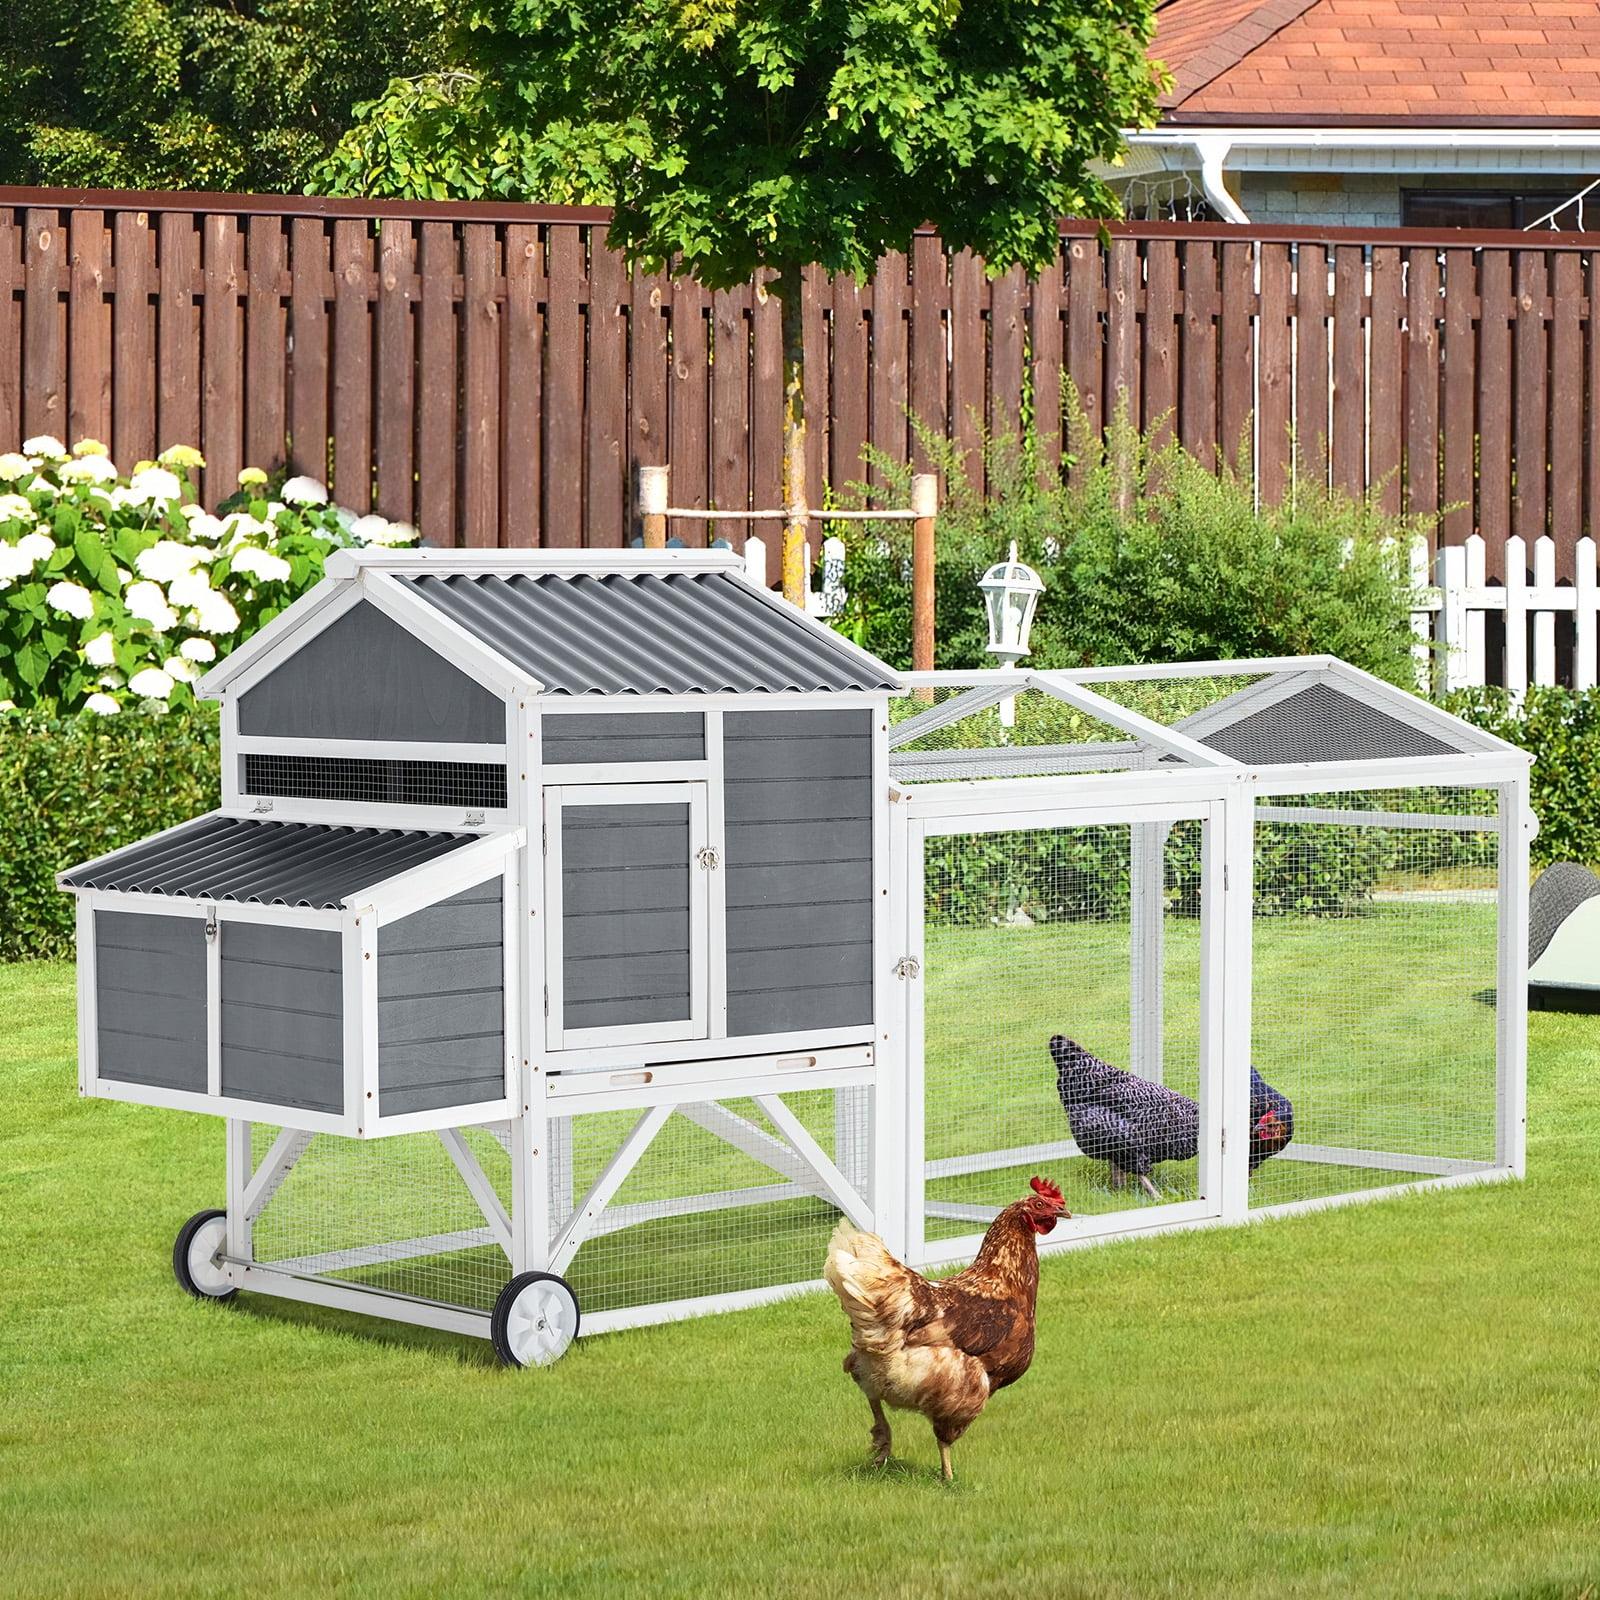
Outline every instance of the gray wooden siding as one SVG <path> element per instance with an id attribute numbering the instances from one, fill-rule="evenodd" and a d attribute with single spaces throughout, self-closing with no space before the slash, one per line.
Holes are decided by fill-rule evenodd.
<path id="1" fill-rule="evenodd" d="M 193 916 L 149 915 L 101 910 L 94 915 L 98 1074 L 107 1080 L 204 1094 L 207 1086 L 206 955 L 203 918 Z"/>
<path id="2" fill-rule="evenodd" d="M 506 724 L 503 702 L 369 603 L 363 600 L 315 637 L 276 670 L 239 698 L 239 733 L 246 735 L 306 738 L 504 744 Z"/>
<path id="3" fill-rule="evenodd" d="M 704 718 L 699 712 L 680 713 L 592 714 L 545 716 L 542 725 L 542 758 L 546 765 L 590 763 L 619 763 L 704 760 Z"/>
<path id="4" fill-rule="evenodd" d="M 724 717 L 724 746 L 728 979 L 728 1033 L 734 1036 L 871 1024 L 873 1017 L 872 711 L 843 710 L 730 713 Z"/>
<path id="5" fill-rule="evenodd" d="M 377 963 L 379 1114 L 385 1116 L 498 1100 L 504 1094 L 505 1076 L 503 922 L 502 880 L 496 878 L 395 922 L 379 930 Z"/>
<path id="6" fill-rule="evenodd" d="M 224 921 L 220 924 L 221 1084 L 223 1096 L 334 1114 L 344 1111 L 343 1018 L 341 936 L 329 930 Z"/>
<path id="7" fill-rule="evenodd" d="M 562 807 L 563 1027 L 568 1029 L 610 1027 L 687 1019 L 691 1015 L 689 921 L 691 882 L 689 805 L 674 803 Z"/>

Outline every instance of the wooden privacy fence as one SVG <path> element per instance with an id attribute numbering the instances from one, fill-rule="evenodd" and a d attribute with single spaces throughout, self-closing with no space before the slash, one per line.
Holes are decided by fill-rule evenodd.
<path id="1" fill-rule="evenodd" d="M 288 466 L 328 478 L 339 502 L 417 523 L 435 543 L 617 546 L 635 535 L 631 469 L 670 461 L 678 503 L 727 509 L 781 505 L 779 307 L 754 285 L 713 294 L 691 281 L 629 272 L 606 247 L 603 210 L 0 189 L 0 449 L 33 432 L 102 437 L 125 464 L 172 442 L 198 443 L 210 463 L 204 492 L 212 501 L 231 490 L 240 465 Z M 1249 451 L 1263 495 L 1279 496 L 1299 473 L 1357 492 L 1377 484 L 1390 506 L 1443 515 L 1443 543 L 1483 537 L 1487 579 L 1504 579 L 1506 539 L 1551 537 L 1562 582 L 1600 504 L 1600 336 L 1593 313 L 1600 237 L 1137 224 L 1101 240 L 1090 225 L 1064 224 L 1059 259 L 1033 283 L 1017 271 L 988 280 L 980 261 L 923 232 L 864 284 L 812 274 L 805 301 L 813 485 L 862 479 L 868 442 L 891 461 L 924 463 L 910 415 L 969 450 L 1031 408 L 1050 468 L 1062 453 L 1061 376 L 1070 375 L 1094 429 L 1122 402 L 1142 425 L 1165 423 L 1205 462 Z M 687 542 L 704 542 L 707 524 L 678 526 Z"/>

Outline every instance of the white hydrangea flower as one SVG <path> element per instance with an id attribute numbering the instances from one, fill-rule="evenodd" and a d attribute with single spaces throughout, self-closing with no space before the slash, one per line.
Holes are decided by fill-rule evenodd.
<path id="1" fill-rule="evenodd" d="M 8 587 L 11 579 L 30 575 L 34 565 L 32 557 L 18 545 L 0 541 L 0 578 Z"/>
<path id="2" fill-rule="evenodd" d="M 79 458 L 93 455 L 100 456 L 109 456 L 109 448 L 100 440 L 89 437 L 85 437 L 76 442 L 72 448 L 72 455 Z"/>
<path id="3" fill-rule="evenodd" d="M 16 704 L 14 700 L 9 699 L 0 700 L 0 712 L 12 711 L 16 709 Z"/>
<path id="4" fill-rule="evenodd" d="M 35 521 L 35 514 L 30 502 L 20 494 L 9 493 L 0 495 L 0 521 L 18 520 L 23 521 Z"/>
<path id="5" fill-rule="evenodd" d="M 185 640 L 180 648 L 180 654 L 183 659 L 193 662 L 206 663 L 214 661 L 217 655 L 216 647 L 211 640 L 196 636 Z"/>
<path id="6" fill-rule="evenodd" d="M 109 632 L 103 632 L 92 639 L 84 646 L 83 653 L 85 658 L 91 665 L 99 667 L 110 667 L 114 662 L 114 636 Z"/>
<path id="7" fill-rule="evenodd" d="M 291 576 L 292 568 L 290 562 L 268 551 L 252 545 L 240 545 L 231 557 L 233 570 L 251 575 L 266 581 L 286 581 Z"/>
<path id="8" fill-rule="evenodd" d="M 135 566 L 141 576 L 159 582 L 168 582 L 193 570 L 200 558 L 193 548 L 172 539 L 162 539 L 136 557 Z"/>
<path id="9" fill-rule="evenodd" d="M 226 635 L 235 632 L 239 626 L 239 618 L 237 612 L 229 600 L 219 592 L 212 590 L 195 607 L 200 631 L 213 635 Z"/>
<path id="10" fill-rule="evenodd" d="M 392 546 L 417 544 L 420 536 L 417 529 L 414 525 L 404 522 L 395 522 L 390 524 L 388 544 Z"/>
<path id="11" fill-rule="evenodd" d="M 171 695 L 175 682 L 162 668 L 148 667 L 133 675 L 128 682 L 129 690 L 143 699 L 165 700 Z"/>
<path id="12" fill-rule="evenodd" d="M 198 670 L 194 664 L 180 655 L 168 658 L 162 662 L 162 669 L 168 677 L 177 682 L 193 683 L 199 675 Z"/>
<path id="13" fill-rule="evenodd" d="M 153 504 L 166 505 L 180 500 L 182 491 L 182 483 L 175 474 L 163 467 L 151 466 L 136 472 L 130 480 L 128 487 L 132 504 Z"/>
<path id="14" fill-rule="evenodd" d="M 226 548 L 230 550 L 242 543 L 254 538 L 270 537 L 272 532 L 264 523 L 249 513 L 235 512 L 222 521 L 221 526 L 226 536 Z"/>
<path id="15" fill-rule="evenodd" d="M 117 700 L 109 694 L 96 692 L 90 695 L 85 702 L 85 709 L 100 715 L 117 715 L 121 709 Z"/>
<path id="16" fill-rule="evenodd" d="M 213 542 L 224 536 L 225 524 L 214 516 L 198 507 L 184 507 L 184 513 L 187 518 L 191 537 Z M 198 560 L 213 560 L 214 551 L 195 551 Z"/>
<path id="17" fill-rule="evenodd" d="M 16 547 L 26 555 L 36 565 L 49 559 L 55 553 L 56 543 L 51 536 L 38 529 L 34 529 L 20 538 Z"/>
<path id="18" fill-rule="evenodd" d="M 322 483 L 308 476 L 297 476 L 285 482 L 281 491 L 284 502 L 296 505 L 324 505 L 328 503 L 328 491 Z"/>
<path id="19" fill-rule="evenodd" d="M 37 435 L 23 441 L 22 450 L 27 455 L 46 460 L 61 460 L 66 458 L 68 452 L 60 440 L 51 435 Z"/>
<path id="20" fill-rule="evenodd" d="M 100 687 L 106 689 L 117 689 L 125 686 L 125 680 L 120 673 L 113 671 L 102 674 L 97 681 Z"/>
<path id="21" fill-rule="evenodd" d="M 238 473 L 238 483 L 240 487 L 249 487 L 267 484 L 268 478 L 267 473 L 258 467 L 246 467 Z"/>
<path id="22" fill-rule="evenodd" d="M 180 444 L 171 446 L 159 454 L 157 461 L 164 466 L 194 469 L 205 467 L 204 459 L 199 451 L 192 447 Z"/>
<path id="23" fill-rule="evenodd" d="M 174 607 L 190 608 L 199 606 L 207 595 L 212 592 L 208 573 L 200 570 L 180 574 L 168 585 L 168 601 Z"/>
<path id="24" fill-rule="evenodd" d="M 61 492 L 59 487 L 44 477 L 36 476 L 29 481 L 21 485 L 23 491 L 30 494 L 41 494 L 51 499 L 58 498 Z"/>
<path id="25" fill-rule="evenodd" d="M 361 543 L 385 543 L 384 537 L 390 525 L 387 518 L 375 513 L 360 516 L 348 529 L 353 539 Z"/>
<path id="26" fill-rule="evenodd" d="M 158 634 L 170 631 L 178 622 L 178 615 L 168 603 L 167 598 L 160 585 L 152 581 L 140 581 L 130 585 L 124 594 L 124 603 L 129 614 L 145 622 Z"/>
<path id="27" fill-rule="evenodd" d="M 52 586 L 47 595 L 47 602 L 55 611 L 81 619 L 87 619 L 94 614 L 94 598 L 90 591 L 80 584 L 62 580 Z M 27 570 L 31 570 L 32 565 L 31 558 Z"/>
<path id="28" fill-rule="evenodd" d="M 63 462 L 58 470 L 58 476 L 65 481 L 99 484 L 114 482 L 119 478 L 116 467 L 105 454 L 87 454 L 76 459 Z"/>
<path id="29" fill-rule="evenodd" d="M 0 453 L 0 480 L 13 481 L 32 471 L 33 465 L 24 454 L 13 451 Z"/>

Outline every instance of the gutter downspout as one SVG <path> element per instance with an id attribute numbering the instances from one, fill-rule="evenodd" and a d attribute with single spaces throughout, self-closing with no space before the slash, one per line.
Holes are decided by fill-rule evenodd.
<path id="1" fill-rule="evenodd" d="M 1223 176 L 1225 161 L 1232 147 L 1232 141 L 1224 138 L 1208 137 L 1194 139 L 1194 147 L 1200 161 L 1200 175 L 1202 188 L 1208 202 L 1219 217 L 1228 222 L 1239 224 L 1248 223 L 1250 219 L 1226 189 Z"/>

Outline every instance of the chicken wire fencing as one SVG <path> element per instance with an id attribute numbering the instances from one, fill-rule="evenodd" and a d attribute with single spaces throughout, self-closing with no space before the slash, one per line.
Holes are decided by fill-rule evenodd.
<path id="1" fill-rule="evenodd" d="M 509 1262 L 442 1136 L 432 1132 L 361 1141 L 330 1135 L 293 1135 L 300 1147 L 252 1226 L 252 1252 L 255 1262 L 294 1275 L 321 1277 L 438 1303 L 486 1312 L 511 1275 Z M 511 1200 L 510 1161 L 505 1145 L 487 1128 L 451 1130 L 509 1211 Z M 255 1123 L 252 1128 L 253 1171 L 259 1171 L 282 1130 Z"/>
<path id="2" fill-rule="evenodd" d="M 981 1232 L 999 1209 L 1025 1193 L 1030 1175 L 1043 1171 L 1060 1183 L 1069 1211 L 1081 1216 L 1136 1212 L 1199 1199 L 1201 1012 L 1201 823 L 1189 821 L 1029 828 L 939 834 L 923 843 L 923 1233 L 928 1244 Z"/>
<path id="3" fill-rule="evenodd" d="M 839 1208 L 783 1123 L 792 1120 L 860 1193 L 867 1194 L 867 1090 L 841 1089 L 680 1104 L 672 1108 L 606 1207 L 585 1220 L 588 1235 L 563 1270 L 586 1313 L 687 1300 L 816 1280 Z M 552 1121 L 551 1224 L 557 1238 L 594 1183 L 649 1111 L 591 1113 Z"/>
<path id="4" fill-rule="evenodd" d="M 814 1281 L 840 1209 L 791 1134 L 795 1125 L 864 1198 L 869 1195 L 869 1090 L 851 1087 L 765 1097 L 552 1118 L 549 1124 L 549 1220 L 555 1268 L 570 1282 L 585 1314 Z M 488 1312 L 512 1274 L 509 1259 L 469 1188 L 447 1141 L 459 1139 L 509 1216 L 512 1203 L 508 1134 L 503 1129 L 465 1128 L 363 1141 L 303 1133 L 252 1228 L 253 1260 L 282 1272 L 334 1280 L 451 1306 Z M 646 1116 L 660 1122 L 609 1199 L 589 1198 Z M 259 1171 L 283 1130 L 258 1124 L 252 1128 L 252 1172 Z M 575 1252 L 561 1243 L 582 1211 Z"/>
<path id="5" fill-rule="evenodd" d="M 1421 788 L 1264 798 L 1257 806 L 1254 849 L 1253 1065 L 1279 1096 L 1269 1102 L 1258 1085 L 1252 1097 L 1251 1206 L 1260 1207 L 1492 1169 L 1496 1165 L 1500 823 L 1494 789 Z M 1269 1111 L 1276 1112 L 1267 1140 L 1257 1137 L 1254 1124 Z"/>

